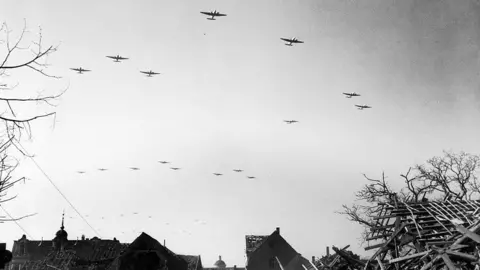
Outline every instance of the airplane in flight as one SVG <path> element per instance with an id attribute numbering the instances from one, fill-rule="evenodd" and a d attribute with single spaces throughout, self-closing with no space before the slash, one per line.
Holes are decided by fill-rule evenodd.
<path id="1" fill-rule="evenodd" d="M 288 38 L 279 38 L 282 40 L 286 42 L 288 42 L 284 44 L 287 46 L 293 46 L 293 43 L 304 43 L 304 41 L 301 41 L 294 37 L 290 39 Z"/>
<path id="2" fill-rule="evenodd" d="M 0 87 L 7 87 L 7 84 L 0 84 Z"/>
<path id="3" fill-rule="evenodd" d="M 171 167 L 170 169 L 175 170 L 179 170 L 180 168 L 175 167 Z"/>
<path id="4" fill-rule="evenodd" d="M 97 169 L 101 171 L 106 171 L 108 169 L 102 168 Z"/>
<path id="5" fill-rule="evenodd" d="M 368 108 L 372 108 L 372 107 L 365 105 L 356 105 L 354 106 L 358 107 L 359 110 L 367 109 Z"/>
<path id="6" fill-rule="evenodd" d="M 212 173 L 216 176 L 221 176 L 223 174 L 217 173 Z"/>
<path id="7" fill-rule="evenodd" d="M 83 174 L 86 172 L 84 171 L 79 171 L 76 173 Z"/>
<path id="8" fill-rule="evenodd" d="M 247 176 L 247 178 L 251 179 L 255 179 L 255 177 L 253 176 Z"/>
<path id="9" fill-rule="evenodd" d="M 284 122 L 286 122 L 288 124 L 293 124 L 299 122 L 296 120 L 284 120 Z"/>
<path id="10" fill-rule="evenodd" d="M 152 77 L 152 75 L 157 75 L 162 73 L 157 73 L 150 70 L 151 71 L 139 71 L 142 73 L 147 74 L 147 77 Z"/>
<path id="11" fill-rule="evenodd" d="M 232 171 L 238 172 L 242 172 L 244 170 L 239 169 L 235 169 Z"/>
<path id="12" fill-rule="evenodd" d="M 216 20 L 215 17 L 228 16 L 225 14 L 219 13 L 218 11 L 214 10 L 215 11 L 205 12 L 199 12 L 205 15 L 211 16 L 211 18 L 206 18 L 209 20 Z"/>
<path id="13" fill-rule="evenodd" d="M 92 70 L 84 69 L 81 67 L 77 68 L 72 68 L 70 69 L 76 71 L 80 74 L 83 74 L 83 72 L 89 72 Z"/>
<path id="14" fill-rule="evenodd" d="M 141 170 L 139 168 L 135 167 L 130 167 L 131 170 Z"/>
<path id="15" fill-rule="evenodd" d="M 162 164 L 166 164 L 170 162 L 164 161 L 157 161 Z"/>
<path id="16" fill-rule="evenodd" d="M 357 96 L 361 96 L 361 95 L 355 92 L 351 92 L 353 93 L 343 93 L 346 97 L 347 98 L 351 98 Z"/>
<path id="17" fill-rule="evenodd" d="M 115 56 L 105 56 L 108 58 L 114 59 L 114 62 L 122 62 L 119 60 L 127 60 L 130 58 L 126 58 L 119 55 Z"/>

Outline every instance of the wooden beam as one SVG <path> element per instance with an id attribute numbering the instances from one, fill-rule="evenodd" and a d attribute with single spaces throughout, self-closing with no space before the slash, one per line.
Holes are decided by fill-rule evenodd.
<path id="1" fill-rule="evenodd" d="M 478 243 L 480 243 L 480 236 L 477 234 L 471 231 L 460 225 L 456 225 L 455 227 L 457 231 L 461 232 L 464 236 L 466 236 L 474 241 Z"/>
<path id="2" fill-rule="evenodd" d="M 422 252 L 418 253 L 417 253 L 410 255 L 389 260 L 390 265 L 391 264 L 403 261 L 408 260 L 419 257 L 423 256 L 431 252 L 431 250 L 430 250 Z"/>

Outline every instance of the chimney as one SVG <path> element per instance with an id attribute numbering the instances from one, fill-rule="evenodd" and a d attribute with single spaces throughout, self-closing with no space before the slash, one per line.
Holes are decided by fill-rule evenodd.
<path id="1" fill-rule="evenodd" d="M 219 260 L 221 260 L 221 255 L 219 255 Z"/>
<path id="2" fill-rule="evenodd" d="M 280 233 L 280 228 L 278 227 L 276 227 L 276 231 L 279 235 Z"/>
<path id="3" fill-rule="evenodd" d="M 326 256 L 328 257 L 330 255 L 329 251 L 329 247 L 327 245 L 326 250 Z"/>
<path id="4" fill-rule="evenodd" d="M 315 256 L 312 256 L 312 264 L 315 264 Z"/>
<path id="5" fill-rule="evenodd" d="M 83 234 L 82 233 L 81 240 L 85 240 L 85 235 Z"/>
<path id="6" fill-rule="evenodd" d="M 233 270 L 236 270 L 237 268 L 235 264 L 233 267 Z"/>
<path id="7" fill-rule="evenodd" d="M 163 246 L 166 247 L 166 240 L 164 238 L 164 241 Z"/>

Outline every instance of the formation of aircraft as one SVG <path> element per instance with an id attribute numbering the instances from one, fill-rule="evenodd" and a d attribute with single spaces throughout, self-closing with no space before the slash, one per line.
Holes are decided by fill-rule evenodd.
<path id="1" fill-rule="evenodd" d="M 92 70 L 84 69 L 81 67 L 77 68 L 72 68 L 70 69 L 76 71 L 80 74 L 83 74 L 83 72 L 89 72 Z"/>
<path id="2" fill-rule="evenodd" d="M 202 14 L 210 16 L 210 17 L 206 19 L 210 20 L 216 20 L 215 17 L 217 17 L 228 16 L 225 14 L 223 14 L 215 10 L 214 11 L 206 12 L 199 12 Z"/>
<path id="3" fill-rule="evenodd" d="M 120 62 L 122 60 L 127 60 L 130 58 L 126 58 L 119 55 L 115 56 L 105 56 L 108 58 L 114 59 L 114 62 Z"/>
<path id="4" fill-rule="evenodd" d="M 352 93 L 342 93 L 347 97 L 345 98 L 350 98 L 358 96 L 362 96 L 361 95 L 355 92 L 350 92 Z"/>
<path id="5" fill-rule="evenodd" d="M 294 120 L 284 120 L 285 123 L 290 124 L 298 123 L 300 121 Z"/>
<path id="6" fill-rule="evenodd" d="M 245 170 L 239 169 L 233 169 L 233 171 L 239 173 L 244 171 Z M 129 169 L 134 170 L 140 170 L 140 168 L 136 167 L 129 167 Z M 182 168 L 176 167 L 170 167 L 170 169 L 175 170 L 179 170 Z M 221 176 L 224 174 L 215 172 L 213 175 L 217 176 Z M 157 161 L 160 163 L 165 164 L 169 163 L 171 162 L 165 161 Z M 108 169 L 104 168 L 98 168 L 99 171 L 105 171 Z M 82 174 L 86 173 L 86 171 L 77 171 L 77 173 Z M 256 177 L 252 176 L 246 176 L 250 179 L 254 179 Z"/>
<path id="7" fill-rule="evenodd" d="M 373 108 L 367 105 L 354 105 L 360 110 L 366 109 L 369 108 Z"/>
<path id="8" fill-rule="evenodd" d="M 152 77 L 154 75 L 158 75 L 162 73 L 153 72 L 152 70 L 148 71 L 139 71 L 142 73 L 147 74 L 147 77 Z"/>
<path id="9" fill-rule="evenodd" d="M 348 93 L 344 92 L 345 93 L 341 93 L 347 98 L 357 97 L 361 96 L 361 95 L 355 92 Z M 363 104 L 365 105 L 361 105 L 355 104 L 356 107 L 360 110 L 369 109 L 367 108 L 371 108 L 373 107 Z"/>
<path id="10" fill-rule="evenodd" d="M 289 39 L 291 38 L 279 38 L 282 40 L 286 42 L 288 42 L 284 44 L 287 46 L 293 46 L 294 43 L 304 43 L 304 41 L 301 41 L 294 37 L 293 38 Z"/>

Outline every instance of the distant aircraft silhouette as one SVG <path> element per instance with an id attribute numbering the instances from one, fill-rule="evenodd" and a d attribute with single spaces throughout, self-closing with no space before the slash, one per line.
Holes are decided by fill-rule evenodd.
<path id="1" fill-rule="evenodd" d="M 169 169 L 175 170 L 179 170 L 181 168 L 172 167 Z"/>
<path id="2" fill-rule="evenodd" d="M 104 168 L 100 168 L 97 170 L 104 171 L 109 170 Z"/>
<path id="3" fill-rule="evenodd" d="M 304 43 L 304 42 L 297 39 L 297 38 L 294 37 L 290 39 L 286 38 L 279 38 L 282 40 L 286 42 L 288 42 L 284 44 L 287 46 L 293 46 L 293 43 Z"/>
<path id="4" fill-rule="evenodd" d="M 212 173 L 216 176 L 222 176 L 222 174 L 218 173 Z"/>
<path id="5" fill-rule="evenodd" d="M 70 69 L 76 71 L 80 74 L 83 74 L 83 72 L 90 72 L 91 70 L 84 69 L 80 67 L 78 68 L 72 68 Z"/>
<path id="6" fill-rule="evenodd" d="M 211 16 L 212 17 L 206 19 L 210 20 L 216 20 L 215 17 L 219 17 L 226 16 L 228 15 L 220 13 L 218 11 L 214 10 L 215 11 L 205 12 L 199 12 L 205 15 Z"/>
<path id="7" fill-rule="evenodd" d="M 168 164 L 170 162 L 164 161 L 158 161 L 159 163 L 164 164 Z"/>
<path id="8" fill-rule="evenodd" d="M 130 167 L 131 170 L 141 170 L 139 168 L 135 167 Z"/>
<path id="9" fill-rule="evenodd" d="M 367 109 L 368 108 L 372 108 L 372 107 L 365 105 L 356 105 L 354 106 L 358 107 L 359 110 Z"/>
<path id="10" fill-rule="evenodd" d="M 83 174 L 86 172 L 84 171 L 79 171 L 76 173 Z"/>
<path id="11" fill-rule="evenodd" d="M 286 124 L 292 124 L 297 123 L 300 121 L 294 120 L 284 120 L 284 122 L 288 123 Z"/>
<path id="12" fill-rule="evenodd" d="M 115 56 L 105 56 L 112 59 L 114 59 L 114 62 L 120 62 L 122 60 L 127 60 L 130 58 L 126 58 L 119 55 Z"/>
<path id="13" fill-rule="evenodd" d="M 251 176 L 247 176 L 247 178 L 251 179 L 255 179 L 257 177 Z"/>
<path id="14" fill-rule="evenodd" d="M 244 170 L 239 169 L 235 169 L 232 171 L 238 172 L 242 172 Z"/>
<path id="15" fill-rule="evenodd" d="M 162 73 L 157 73 L 150 70 L 151 71 L 139 71 L 142 73 L 147 74 L 147 77 L 152 77 L 152 75 L 158 75 Z"/>

